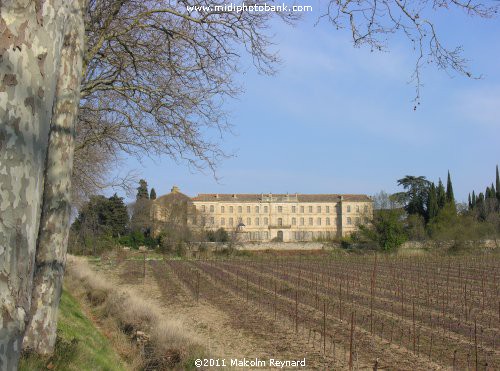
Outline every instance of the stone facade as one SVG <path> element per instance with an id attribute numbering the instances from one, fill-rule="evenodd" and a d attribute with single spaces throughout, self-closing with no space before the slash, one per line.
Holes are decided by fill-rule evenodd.
<path id="1" fill-rule="evenodd" d="M 286 241 L 307 241 L 337 237 L 348 235 L 357 229 L 359 224 L 366 223 L 373 217 L 373 202 L 367 195 L 341 194 L 201 194 L 190 199 L 196 212 L 192 214 L 190 223 L 202 228 L 215 230 L 221 227 L 229 231 L 237 231 L 240 239 L 247 241 L 268 241 L 273 240 Z M 162 211 L 157 211 L 155 216 L 162 215 Z M 173 192 L 178 192 L 178 188 L 173 187 Z"/>

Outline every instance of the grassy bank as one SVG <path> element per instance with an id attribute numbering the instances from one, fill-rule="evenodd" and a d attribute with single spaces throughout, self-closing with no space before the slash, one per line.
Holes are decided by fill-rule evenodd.
<path id="1" fill-rule="evenodd" d="M 21 360 L 19 369 L 28 371 L 49 369 L 56 370 L 126 370 L 119 357 L 113 350 L 108 341 L 93 324 L 83 313 L 79 303 L 68 292 L 64 291 L 62 296 L 59 310 L 58 327 L 58 336 L 54 355 L 47 357 L 43 357 L 33 354 L 24 354 Z"/>
<path id="2" fill-rule="evenodd" d="M 132 369 L 179 370 L 194 369 L 194 360 L 203 356 L 206 351 L 198 342 L 195 336 L 189 333 L 180 322 L 163 314 L 161 308 L 153 302 L 146 300 L 134 291 L 112 283 L 104 276 L 92 269 L 86 259 L 68 256 L 68 261 L 65 282 L 69 290 L 82 302 L 88 307 L 99 327 L 108 334 L 113 347 Z M 100 261 L 95 264 L 102 267 L 110 262 Z M 143 263 L 138 261 L 139 265 Z"/>

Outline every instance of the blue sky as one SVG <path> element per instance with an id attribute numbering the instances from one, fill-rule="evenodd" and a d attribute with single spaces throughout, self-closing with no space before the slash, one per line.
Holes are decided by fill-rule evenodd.
<path id="1" fill-rule="evenodd" d="M 371 195 L 383 190 L 397 192 L 396 180 L 406 175 L 424 175 L 436 181 L 450 170 L 457 200 L 464 201 L 472 189 L 481 191 L 494 180 L 495 165 L 500 163 L 500 19 L 486 20 L 472 19 L 458 12 L 441 12 L 436 18 L 438 29 L 447 45 L 461 45 L 473 71 L 484 76 L 479 81 L 437 70 L 434 66 L 424 68 L 421 106 L 413 111 L 414 86 L 409 83 L 415 60 L 410 46 L 405 40 L 396 38 L 389 45 L 389 52 L 371 53 L 367 48 L 353 48 L 348 32 L 336 30 L 326 22 L 313 26 L 319 12 L 315 11 L 294 27 L 278 24 L 274 25 L 276 47 L 283 61 L 276 77 L 258 75 L 245 56 L 241 61 L 244 74 L 238 77 L 245 90 L 236 100 L 226 103 L 236 135 L 226 135 L 223 147 L 235 156 L 220 163 L 217 171 L 218 181 L 208 172 L 202 173 L 189 168 L 185 163 L 176 163 L 167 158 L 143 159 L 141 164 L 134 158 L 125 159 L 123 172 L 135 168 L 159 194 L 166 194 L 174 183 L 190 196 L 199 193 L 363 193 Z"/>

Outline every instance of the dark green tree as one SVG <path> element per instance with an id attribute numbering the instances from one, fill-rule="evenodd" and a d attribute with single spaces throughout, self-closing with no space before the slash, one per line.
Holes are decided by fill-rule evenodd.
<path id="1" fill-rule="evenodd" d="M 137 189 L 137 191 L 136 200 L 147 199 L 149 199 L 149 195 L 147 182 L 143 179 L 142 178 L 139 182 L 139 186 Z"/>
<path id="2" fill-rule="evenodd" d="M 468 197 L 468 210 L 472 210 L 473 206 L 472 208 L 472 202 L 471 195 L 469 192 Z"/>
<path id="3" fill-rule="evenodd" d="M 127 225 L 129 221 L 129 217 L 128 213 L 127 208 L 122 197 L 119 197 L 116 193 L 108 199 L 108 203 L 109 215 L 107 219 L 107 222 L 111 229 L 113 237 L 119 237 L 125 234 L 126 232 Z"/>
<path id="4" fill-rule="evenodd" d="M 472 208 L 473 210 L 476 206 L 476 197 L 475 192 L 473 189 L 472 196 L 472 201 L 471 199 Z"/>
<path id="5" fill-rule="evenodd" d="M 437 200 L 439 209 L 442 209 L 446 204 L 446 193 L 442 182 L 440 178 L 439 180 L 437 190 Z"/>
<path id="6" fill-rule="evenodd" d="M 426 206 L 428 195 L 428 191 L 431 183 L 423 176 L 412 176 L 408 175 L 398 180 L 398 185 L 403 186 L 406 191 L 396 194 L 400 201 L 405 205 L 404 208 L 409 215 L 416 214 L 420 215 L 426 219 Z"/>
<path id="7" fill-rule="evenodd" d="M 446 193 L 446 201 L 452 205 L 455 205 L 455 202 L 453 188 L 450 173 L 448 170 L 447 182 Z"/>
<path id="8" fill-rule="evenodd" d="M 151 188 L 150 194 L 149 198 L 152 200 L 155 200 L 157 197 L 156 192 L 154 188 Z"/>
<path id="9" fill-rule="evenodd" d="M 427 204 L 427 221 L 429 221 L 436 217 L 438 213 L 439 209 L 437 197 L 437 192 L 436 187 L 434 183 L 431 183 L 429 190 Z M 470 199 L 470 194 L 469 196 L 469 201 Z"/>
<path id="10" fill-rule="evenodd" d="M 498 164 L 496 167 L 496 196 L 500 203 L 500 178 Z"/>

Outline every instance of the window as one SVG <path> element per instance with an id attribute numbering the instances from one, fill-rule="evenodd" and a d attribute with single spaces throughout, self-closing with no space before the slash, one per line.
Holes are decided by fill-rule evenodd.
<path id="1" fill-rule="evenodd" d="M 328 206 L 326 206 L 326 213 L 330 213 L 330 207 Z"/>
<path id="2" fill-rule="evenodd" d="M 259 218 L 256 218 L 255 221 L 255 225 L 258 226 L 259 226 Z"/>
<path id="3" fill-rule="evenodd" d="M 346 209 L 347 212 L 351 212 L 351 207 L 349 204 Z"/>
<path id="4" fill-rule="evenodd" d="M 202 217 L 201 220 L 201 224 L 203 227 L 206 223 L 206 221 L 205 217 Z"/>
<path id="5" fill-rule="evenodd" d="M 247 206 L 247 213 L 250 213 L 251 211 L 251 207 L 249 206 Z"/>
<path id="6" fill-rule="evenodd" d="M 247 218 L 247 222 L 246 225 L 251 225 L 251 218 Z"/>
<path id="7" fill-rule="evenodd" d="M 347 217 L 347 225 L 351 225 L 352 223 L 351 218 L 349 217 Z"/>
<path id="8" fill-rule="evenodd" d="M 264 225 L 268 225 L 268 219 L 266 216 L 264 219 Z"/>
<path id="9" fill-rule="evenodd" d="M 296 218 L 292 218 L 292 225 L 296 225 Z"/>
<path id="10" fill-rule="evenodd" d="M 220 223 L 221 225 L 225 225 L 225 218 L 221 218 L 221 222 Z"/>
<path id="11" fill-rule="evenodd" d="M 283 224 L 283 219 L 282 218 L 278 218 L 278 226 L 282 226 Z"/>
<path id="12" fill-rule="evenodd" d="M 364 211 L 367 212 L 368 212 L 368 205 L 365 205 L 364 207 Z"/>
<path id="13" fill-rule="evenodd" d="M 317 225 L 321 225 L 321 218 L 317 218 Z"/>
<path id="14" fill-rule="evenodd" d="M 255 209 L 255 213 L 259 213 L 259 206 L 256 206 Z"/>
<path id="15" fill-rule="evenodd" d="M 360 218 L 358 217 L 356 217 L 355 220 L 356 225 L 360 224 Z"/>
<path id="16" fill-rule="evenodd" d="M 211 225 L 215 224 L 215 220 L 214 217 L 210 217 L 210 223 Z"/>
<path id="17" fill-rule="evenodd" d="M 321 213 L 321 206 L 317 206 L 317 213 Z"/>
<path id="18" fill-rule="evenodd" d="M 304 218 L 300 218 L 300 225 L 302 225 L 303 227 L 304 223 Z"/>
<path id="19" fill-rule="evenodd" d="M 230 206 L 229 208 L 229 212 L 232 213 L 233 213 L 233 206 Z"/>
<path id="20" fill-rule="evenodd" d="M 360 210 L 360 209 L 359 205 L 356 205 L 356 212 L 359 212 Z"/>
<path id="21" fill-rule="evenodd" d="M 313 206 L 309 206 L 308 211 L 309 209 L 309 213 L 312 213 L 313 211 Z"/>
<path id="22" fill-rule="evenodd" d="M 242 213 L 242 206 L 238 206 L 238 213 Z"/>
<path id="23" fill-rule="evenodd" d="M 203 206 L 202 204 L 201 209 L 204 213 L 206 210 L 206 206 L 204 205 Z"/>
<path id="24" fill-rule="evenodd" d="M 326 219 L 326 225 L 330 225 L 330 219 L 328 216 Z"/>
<path id="25" fill-rule="evenodd" d="M 313 218 L 309 218 L 309 225 L 313 225 Z"/>
<path id="26" fill-rule="evenodd" d="M 264 206 L 264 213 L 267 213 L 268 211 L 268 206 Z"/>
<path id="27" fill-rule="evenodd" d="M 233 218 L 229 218 L 229 225 L 232 226 L 233 226 L 234 222 L 233 223 Z"/>
<path id="28" fill-rule="evenodd" d="M 296 206 L 292 206 L 292 213 L 296 213 Z"/>
<path id="29" fill-rule="evenodd" d="M 225 207 L 223 206 L 221 206 L 221 213 L 224 213 L 225 211 Z"/>
<path id="30" fill-rule="evenodd" d="M 214 212 L 214 205 L 210 205 L 210 212 Z"/>
<path id="31" fill-rule="evenodd" d="M 300 212 L 303 213 L 304 213 L 304 206 L 300 206 Z"/>
<path id="32" fill-rule="evenodd" d="M 238 221 L 239 224 L 243 222 L 242 218 L 240 217 L 239 216 Z"/>
<path id="33" fill-rule="evenodd" d="M 282 213 L 283 211 L 283 207 L 282 206 L 278 206 L 277 208 L 279 213 Z"/>

